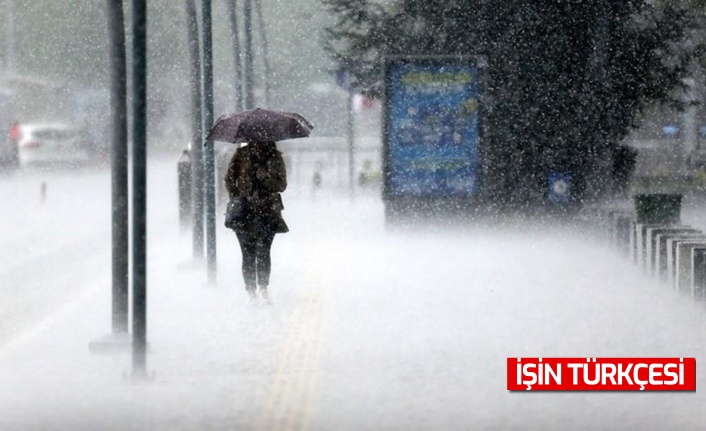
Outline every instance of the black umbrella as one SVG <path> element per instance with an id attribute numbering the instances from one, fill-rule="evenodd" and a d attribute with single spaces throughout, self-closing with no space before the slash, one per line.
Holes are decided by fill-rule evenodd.
<path id="1" fill-rule="evenodd" d="M 309 136 L 313 125 L 302 116 L 296 113 L 269 110 L 258 108 L 257 109 L 221 116 L 216 122 L 207 136 L 207 141 L 222 141 L 234 143 L 249 142 L 264 142 L 305 137 Z"/>

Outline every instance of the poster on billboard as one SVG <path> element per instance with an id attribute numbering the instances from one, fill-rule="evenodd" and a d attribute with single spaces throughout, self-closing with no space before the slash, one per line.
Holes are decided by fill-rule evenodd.
<path id="1" fill-rule="evenodd" d="M 385 73 L 384 166 L 385 172 L 384 197 L 389 200 L 399 197 L 473 197 L 479 192 L 479 102 L 480 90 L 478 65 L 470 58 L 390 58 L 386 63 Z"/>

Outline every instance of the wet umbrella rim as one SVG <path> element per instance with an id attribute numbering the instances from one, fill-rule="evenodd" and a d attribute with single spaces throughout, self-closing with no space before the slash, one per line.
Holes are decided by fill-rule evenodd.
<path id="1" fill-rule="evenodd" d="M 215 121 L 208 134 L 206 141 L 216 141 L 232 143 L 253 142 L 259 142 L 257 141 L 250 141 L 244 138 L 238 138 L 232 141 L 228 140 L 214 139 L 211 137 L 215 129 L 219 123 L 239 115 L 244 115 L 243 120 L 259 111 L 262 111 L 291 118 L 297 121 L 302 128 L 308 133 L 314 128 L 313 124 L 300 114 L 294 112 L 274 110 L 270 110 L 261 108 L 257 108 L 250 110 L 223 114 Z M 291 140 L 296 138 L 287 138 Z"/>

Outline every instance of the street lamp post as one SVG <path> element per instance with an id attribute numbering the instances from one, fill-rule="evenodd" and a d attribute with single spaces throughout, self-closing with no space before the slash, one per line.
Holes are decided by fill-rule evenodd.
<path id="1" fill-rule="evenodd" d="M 146 95 L 146 85 L 147 51 L 146 47 L 147 27 L 147 15 L 146 0 L 133 0 L 133 157 L 133 206 L 132 210 L 133 242 L 133 341 L 132 345 L 133 377 L 141 378 L 146 376 L 146 340 L 147 324 L 146 295 L 147 291 L 146 274 L 147 265 L 146 258 L 146 204 L 147 200 L 146 183 L 146 149 L 147 144 L 146 133 L 147 125 L 146 108 L 147 104 Z"/>
<path id="2" fill-rule="evenodd" d="M 242 62 L 240 42 L 239 29 L 237 15 L 237 0 L 228 0 L 227 5 L 231 31 L 231 35 L 233 43 L 234 70 L 236 101 L 236 110 L 238 111 L 243 110 L 243 106 L 244 102 L 243 97 L 242 66 Z"/>
<path id="3" fill-rule="evenodd" d="M 91 352 L 121 351 L 129 349 L 131 339 L 128 331 L 129 321 L 129 228 L 128 139 L 127 106 L 127 82 L 125 36 L 123 4 L 112 0 L 107 0 L 107 19 L 109 31 L 109 40 L 111 68 L 111 118 L 112 122 L 111 141 L 111 212 L 112 296 L 111 310 L 112 330 L 110 334 L 88 343 Z"/>
<path id="4" fill-rule="evenodd" d="M 7 74 L 11 74 L 14 73 L 16 65 L 16 53 L 15 30 L 15 0 L 5 0 L 5 34 L 6 38 L 5 43 L 6 54 L 5 63 L 5 69 Z"/>
<path id="5" fill-rule="evenodd" d="M 216 236 L 215 225 L 215 175 L 214 148 L 213 141 L 207 141 L 206 136 L 213 125 L 213 67 L 212 44 L 212 25 L 211 0 L 202 0 L 202 8 L 203 56 L 203 126 L 204 158 L 204 172 L 205 194 L 207 255 L 208 277 L 209 283 L 215 283 L 217 274 Z"/>
<path id="6" fill-rule="evenodd" d="M 244 0 L 243 16 L 244 34 L 244 41 L 243 45 L 244 55 L 244 69 L 245 103 L 245 110 L 254 109 L 253 78 L 253 64 L 252 41 L 252 0 Z"/>
<path id="7" fill-rule="evenodd" d="M 255 10 L 258 23 L 258 27 L 260 40 L 260 45 L 262 50 L 264 71 L 264 77 L 263 81 L 264 85 L 264 98 L 265 106 L 269 107 L 270 99 L 270 78 L 271 74 L 270 72 L 269 51 L 266 28 L 262 10 L 262 5 L 260 0 L 250 0 L 255 2 Z"/>
<path id="8" fill-rule="evenodd" d="M 128 242 L 129 228 L 128 203 L 129 198 L 128 169 L 127 78 L 123 3 L 108 0 L 109 25 L 112 79 L 111 80 L 112 138 L 111 173 L 112 205 L 112 334 L 128 334 L 129 263 L 129 246 Z"/>
<path id="9" fill-rule="evenodd" d="M 195 0 L 186 0 L 187 31 L 189 47 L 190 66 L 191 116 L 191 151 L 190 156 L 191 162 L 193 229 L 193 259 L 200 262 L 204 254 L 204 195 L 202 134 L 202 105 L 201 82 L 201 54 L 199 42 L 199 30 Z"/>

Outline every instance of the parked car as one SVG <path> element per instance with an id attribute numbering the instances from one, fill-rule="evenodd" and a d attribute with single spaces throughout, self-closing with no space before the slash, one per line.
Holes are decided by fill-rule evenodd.
<path id="1" fill-rule="evenodd" d="M 91 158 L 87 147 L 80 137 L 80 133 L 77 129 L 62 123 L 32 123 L 30 124 L 21 124 L 18 141 L 19 159 L 21 166 L 34 165 L 63 164 L 73 165 L 86 163 Z"/>

